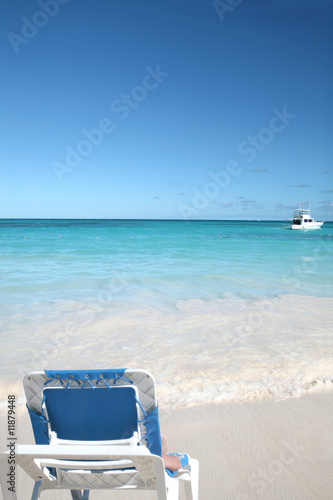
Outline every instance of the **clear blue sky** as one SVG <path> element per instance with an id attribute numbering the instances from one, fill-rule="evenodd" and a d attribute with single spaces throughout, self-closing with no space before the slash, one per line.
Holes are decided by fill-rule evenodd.
<path id="1" fill-rule="evenodd" d="M 333 220 L 333 105 L 333 0 L 191 0 L 38 0 L 6 0 L 1 18 L 2 100 L 1 125 L 1 182 L 0 217 L 55 218 L 212 218 L 221 219 L 264 218 L 273 219 L 290 217 L 300 201 L 311 201 L 312 213 L 317 219 Z"/>

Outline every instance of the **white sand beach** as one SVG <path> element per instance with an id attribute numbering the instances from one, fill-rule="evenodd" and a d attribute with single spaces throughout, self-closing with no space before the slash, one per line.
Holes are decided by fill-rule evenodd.
<path id="1" fill-rule="evenodd" d="M 200 500 L 330 500 L 333 494 L 333 391 L 327 391 L 281 401 L 251 401 L 234 403 L 214 404 L 171 410 L 160 408 L 160 425 L 168 437 L 169 451 L 185 451 L 200 461 Z M 19 414 L 17 433 L 19 443 L 26 444 L 34 442 L 28 415 L 25 409 L 21 407 Z M 30 500 L 33 484 L 29 477 L 20 469 L 18 476 L 18 500 Z M 122 493 L 118 491 L 114 498 L 133 500 L 154 499 L 156 494 L 138 492 Z M 44 492 L 43 500 L 70 500 L 69 492 L 57 492 Z M 91 495 L 92 500 L 108 500 L 111 493 L 104 491 L 93 491 Z M 6 428 L 5 415 L 0 419 L 2 431 Z M 2 433 L 1 449 L 5 449 L 4 433 Z"/>

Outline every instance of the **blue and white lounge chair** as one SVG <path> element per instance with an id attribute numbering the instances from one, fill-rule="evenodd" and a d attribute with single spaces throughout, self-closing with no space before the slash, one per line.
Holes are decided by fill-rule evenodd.
<path id="1" fill-rule="evenodd" d="M 198 500 L 198 461 L 190 458 L 189 464 L 171 477 L 166 473 L 162 458 L 157 399 L 154 378 L 146 370 L 56 371 L 32 372 L 24 378 L 24 389 L 35 438 L 36 445 L 16 445 L 15 461 L 36 481 L 31 500 L 39 500 L 43 491 L 50 489 L 70 490 L 74 500 L 88 500 L 90 490 L 96 489 L 117 490 L 156 490 L 158 500 L 176 500 L 179 496 L 179 481 L 183 481 L 186 500 Z M 9 451 L 1 454 L 1 484 L 4 500 L 17 500 L 16 494 L 8 488 L 6 472 L 8 468 Z"/>

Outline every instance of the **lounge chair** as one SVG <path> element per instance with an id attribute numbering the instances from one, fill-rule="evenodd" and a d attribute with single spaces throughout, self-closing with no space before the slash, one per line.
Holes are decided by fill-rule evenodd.
<path id="1" fill-rule="evenodd" d="M 158 500 L 175 500 L 179 498 L 179 482 L 183 482 L 186 500 L 198 500 L 198 461 L 190 458 L 188 466 L 170 477 L 165 470 L 162 455 L 157 403 L 154 378 L 147 370 L 55 371 L 33 372 L 24 377 L 24 389 L 35 438 L 36 445 L 15 445 L 15 461 L 36 481 L 31 500 L 39 500 L 43 491 L 50 489 L 70 490 L 73 500 L 88 500 L 90 490 L 98 489 L 115 490 L 156 490 Z M 0 454 L 1 466 L 0 478 L 4 500 L 16 500 L 16 493 L 8 488 L 7 479 L 9 451 Z"/>

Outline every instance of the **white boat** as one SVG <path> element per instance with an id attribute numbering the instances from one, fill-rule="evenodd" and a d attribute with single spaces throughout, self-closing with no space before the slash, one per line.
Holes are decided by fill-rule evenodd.
<path id="1" fill-rule="evenodd" d="M 304 209 L 300 208 L 296 210 L 295 209 L 294 215 L 292 220 L 292 224 L 291 229 L 299 230 L 304 229 L 320 229 L 321 227 L 324 223 L 324 221 L 315 221 L 310 215 L 310 210 L 308 209 Z"/>

